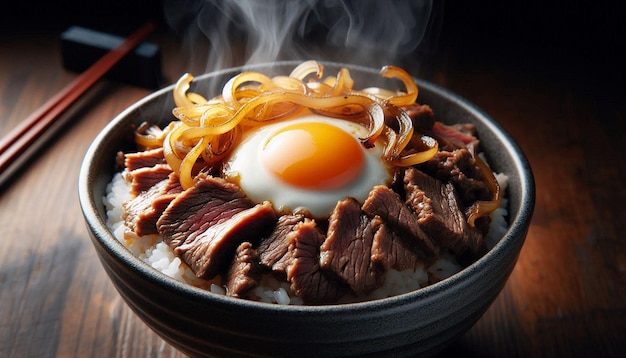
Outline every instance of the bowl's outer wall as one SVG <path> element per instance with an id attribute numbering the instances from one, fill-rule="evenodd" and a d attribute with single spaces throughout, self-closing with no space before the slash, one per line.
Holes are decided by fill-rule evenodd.
<path id="1" fill-rule="evenodd" d="M 147 97 L 121 114 L 97 137 L 87 153 L 80 176 L 79 195 L 92 240 L 104 268 L 125 301 L 144 322 L 171 344 L 191 356 L 353 356 L 375 354 L 379 356 L 410 356 L 435 353 L 472 326 L 481 316 L 501 290 L 514 266 L 524 241 L 534 205 L 534 183 L 528 163 L 517 146 L 500 127 L 466 101 L 436 86 L 419 81 L 419 102 L 432 106 L 438 119 L 448 123 L 475 123 L 489 161 L 496 169 L 509 175 L 509 219 L 513 224 L 504 239 L 484 257 L 454 277 L 413 293 L 379 301 L 342 306 L 316 307 L 284 307 L 222 297 L 176 282 L 141 262 L 112 237 L 105 224 L 105 211 L 102 200 L 106 185 L 113 176 L 115 154 L 129 143 L 130 124 L 138 124 L 146 120 L 163 123 L 172 120 L 168 115 L 173 107 L 170 87 Z M 197 77 L 195 91 L 202 93 L 214 93 L 209 88 L 219 89 L 226 79 L 242 69 Z M 372 78 L 378 71 L 351 67 L 351 73 L 358 85 L 360 76 Z M 276 65 L 276 73 L 288 73 L 296 63 Z"/>

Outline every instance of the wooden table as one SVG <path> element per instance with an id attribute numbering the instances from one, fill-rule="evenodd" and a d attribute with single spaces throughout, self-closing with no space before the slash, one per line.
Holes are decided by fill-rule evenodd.
<path id="1" fill-rule="evenodd" d="M 478 357 L 531 356 L 626 356 L 626 337 L 626 193 L 624 164 L 626 111 L 623 98 L 599 87 L 587 73 L 572 80 L 563 75 L 572 69 L 510 60 L 516 57 L 458 51 L 433 54 L 412 69 L 413 73 L 459 93 L 496 118 L 523 148 L 534 170 L 537 188 L 536 210 L 522 254 L 505 288 L 489 310 L 471 330 L 444 353 Z M 98 131 L 124 108 L 149 93 L 146 89 L 105 81 L 100 83 L 72 115 L 69 122 L 0 193 L 0 357 L 151 357 L 182 356 L 144 325 L 125 305 L 103 271 L 90 242 L 77 199 L 77 177 L 83 154 Z M 61 69 L 57 34 L 30 36 L 2 36 L 0 42 L 0 136 L 5 134 L 17 123 L 77 75 Z M 181 44 L 163 32 L 150 38 L 164 47 L 164 74 L 172 81 L 185 71 L 199 71 L 178 54 Z"/>

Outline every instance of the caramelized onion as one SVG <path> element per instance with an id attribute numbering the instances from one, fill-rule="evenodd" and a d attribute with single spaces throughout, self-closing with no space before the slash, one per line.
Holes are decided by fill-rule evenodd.
<path id="1" fill-rule="evenodd" d="M 205 150 L 208 140 L 209 142 L 209 137 L 202 137 L 194 147 L 186 154 L 181 163 L 179 171 L 180 181 L 181 185 L 183 189 L 187 189 L 194 185 L 194 181 L 192 171 L 197 161 L 201 154 Z"/>
<path id="2" fill-rule="evenodd" d="M 236 124 L 231 121 L 232 115 L 232 111 L 221 105 L 215 105 L 203 112 L 199 120 L 201 125 L 191 127 L 182 132 L 179 139 L 183 141 L 192 140 L 195 138 L 204 137 L 210 135 L 217 135 L 225 133 L 233 129 Z"/>
<path id="3" fill-rule="evenodd" d="M 176 107 L 172 110 L 172 114 L 178 119 L 186 124 L 190 126 L 199 126 L 199 119 L 206 111 L 211 110 L 217 105 L 215 104 L 202 104 L 204 105 L 199 105 L 183 107 Z"/>
<path id="4" fill-rule="evenodd" d="M 152 125 L 144 121 L 135 132 L 135 141 L 141 150 L 145 150 L 157 148 L 162 146 L 163 140 L 166 134 L 166 132 L 156 125 Z"/>
<path id="5" fill-rule="evenodd" d="M 418 95 L 418 88 L 416 84 L 411 75 L 402 69 L 394 66 L 384 66 L 381 71 L 381 75 L 386 78 L 396 78 L 400 79 L 403 83 L 406 89 L 406 94 L 398 94 L 388 98 L 387 101 L 391 104 L 397 106 L 404 106 L 413 104 L 416 100 Z"/>
<path id="6" fill-rule="evenodd" d="M 475 224 L 475 220 L 481 217 L 488 215 L 500 207 L 502 198 L 501 188 L 490 167 L 476 154 L 474 157 L 477 165 L 483 175 L 492 194 L 492 200 L 486 201 L 476 201 L 468 210 L 468 224 L 473 227 Z"/>
<path id="7" fill-rule="evenodd" d="M 438 151 L 438 142 L 434 138 L 427 136 L 421 136 L 420 139 L 423 145 L 427 146 L 429 148 L 426 150 L 412 153 L 398 156 L 400 157 L 391 161 L 394 165 L 398 166 L 405 167 L 411 166 L 423 163 L 429 160 L 435 156 Z"/>
<path id="8" fill-rule="evenodd" d="M 385 119 L 383 107 L 379 104 L 374 102 L 368 107 L 367 111 L 369 115 L 370 120 L 369 127 L 369 131 L 366 137 L 360 139 L 366 147 L 373 147 L 378 137 L 382 134 L 384 127 L 384 121 Z"/>
<path id="9" fill-rule="evenodd" d="M 184 107 L 193 106 L 194 104 L 187 96 L 187 92 L 194 77 L 188 73 L 184 73 L 179 79 L 176 84 L 173 92 L 173 96 L 176 106 L 180 107 Z"/>
<path id="10" fill-rule="evenodd" d="M 318 62 L 313 60 L 309 60 L 302 63 L 294 68 L 289 76 L 290 77 L 303 81 L 307 77 L 313 74 L 319 79 L 321 79 L 323 75 L 323 65 Z"/>
<path id="11" fill-rule="evenodd" d="M 167 163 L 175 172 L 180 172 L 180 166 L 182 161 L 181 157 L 174 150 L 176 144 L 177 138 L 184 129 L 185 124 L 181 122 L 177 122 L 173 129 L 167 134 L 163 142 L 164 156 Z"/>
<path id="12" fill-rule="evenodd" d="M 398 93 L 390 90 L 388 89 L 377 87 L 367 87 L 369 88 L 362 89 L 361 92 L 362 92 L 373 95 L 382 99 L 384 99 L 392 97 L 398 95 Z"/>
<path id="13" fill-rule="evenodd" d="M 411 139 L 413 135 L 413 124 L 411 119 L 406 112 L 400 110 L 396 107 L 391 107 L 390 110 L 395 116 L 397 120 L 399 127 L 397 139 L 394 147 L 392 155 L 395 157 L 399 156 L 402 151 L 407 146 Z"/>
<path id="14" fill-rule="evenodd" d="M 330 94 L 334 96 L 351 91 L 354 82 L 350 75 L 348 68 L 342 68 L 339 72 L 336 78 Z"/>
<path id="15" fill-rule="evenodd" d="M 277 76 L 272 78 L 272 81 L 276 87 L 279 87 L 289 91 L 299 92 L 305 94 L 308 92 L 308 87 L 300 80 L 292 77 L 284 76 Z"/>
<path id="16" fill-rule="evenodd" d="M 201 95 L 196 93 L 191 92 L 187 92 L 187 99 L 193 103 L 198 105 L 200 104 L 204 104 L 208 103 L 207 99 L 205 98 Z"/>
<path id="17" fill-rule="evenodd" d="M 225 103 L 230 106 L 238 107 L 240 99 L 244 97 L 238 97 L 238 91 L 239 87 L 245 84 L 256 83 L 258 84 L 258 90 L 260 92 L 274 88 L 274 82 L 267 76 L 257 72 L 243 72 L 231 78 L 224 86 L 222 92 L 222 96 Z"/>

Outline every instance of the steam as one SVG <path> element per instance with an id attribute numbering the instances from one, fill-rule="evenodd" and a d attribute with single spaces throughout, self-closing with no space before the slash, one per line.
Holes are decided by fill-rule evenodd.
<path id="1" fill-rule="evenodd" d="M 205 65 L 200 71 L 208 72 L 223 68 L 255 63 L 270 62 L 281 60 L 328 60 L 377 67 L 387 64 L 394 64 L 413 53 L 419 45 L 427 31 L 432 9 L 432 0 L 353 1 L 347 0 L 306 0 L 292 1 L 270 0 L 164 0 L 164 11 L 168 24 L 184 40 L 190 67 Z"/>

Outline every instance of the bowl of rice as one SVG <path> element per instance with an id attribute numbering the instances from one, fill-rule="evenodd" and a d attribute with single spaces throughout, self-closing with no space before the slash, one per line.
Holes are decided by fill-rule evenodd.
<path id="1" fill-rule="evenodd" d="M 480 141 L 480 160 L 487 163 L 497 183 L 499 195 L 497 208 L 490 210 L 479 249 L 460 249 L 454 245 L 435 245 L 436 254 L 428 253 L 429 245 L 421 244 L 420 264 L 412 264 L 409 270 L 394 269 L 398 264 L 379 263 L 376 278 L 359 285 L 353 277 L 361 275 L 351 271 L 330 274 L 332 263 L 325 264 L 331 244 L 325 241 L 334 227 L 332 216 L 323 224 L 313 215 L 290 227 L 286 249 L 297 262 L 285 265 L 282 283 L 271 269 L 254 280 L 237 277 L 229 281 L 233 269 L 224 267 L 244 267 L 236 274 L 248 273 L 258 266 L 258 252 L 272 232 L 253 225 L 261 221 L 279 222 L 283 217 L 268 209 L 266 203 L 252 202 L 243 212 L 255 210 L 246 233 L 259 232 L 260 240 L 223 245 L 213 251 L 229 252 L 228 263 L 211 259 L 198 259 L 190 244 L 172 245 L 196 235 L 180 232 L 188 224 L 168 221 L 170 212 L 193 218 L 187 207 L 172 209 L 184 194 L 219 185 L 231 188 L 232 184 L 219 178 L 210 169 L 185 169 L 184 161 L 170 158 L 172 150 L 163 145 L 165 154 L 158 165 L 182 184 L 164 206 L 155 232 L 142 232 L 129 226 L 129 216 L 137 217 L 145 214 L 141 208 L 130 214 L 133 198 L 142 195 L 142 189 L 133 189 L 128 173 L 128 153 L 138 152 L 138 134 L 147 121 L 157 130 L 140 132 L 140 137 L 151 139 L 166 134 L 159 131 L 175 120 L 172 109 L 180 107 L 180 83 L 162 89 L 140 100 L 115 117 L 97 136 L 86 153 L 79 176 L 79 199 L 92 242 L 103 267 L 124 300 L 143 322 L 170 344 L 189 356 L 241 356 L 268 357 L 291 356 L 331 357 L 340 356 L 426 356 L 436 354 L 469 329 L 482 315 L 501 291 L 515 265 L 529 226 L 534 206 L 535 187 L 531 169 L 522 151 L 498 123 L 466 100 L 432 83 L 413 79 L 419 91 L 417 102 L 425 105 L 444 126 L 471 125 Z M 226 82 L 243 73 L 264 73 L 268 77 L 291 73 L 302 63 L 290 61 L 228 69 L 199 76 L 184 88 L 195 93 L 182 98 L 194 102 L 207 101 L 196 94 L 212 97 L 222 93 Z M 393 86 L 380 70 L 336 63 L 323 63 L 325 73 L 340 73 L 330 85 L 340 83 L 341 69 L 349 69 L 351 83 L 379 89 Z M 294 228 L 303 237 L 308 232 L 323 232 L 322 239 L 309 256 L 305 244 L 298 246 Z M 324 280 L 324 285 L 311 289 L 297 279 L 311 269 L 298 269 L 312 259 L 315 276 L 305 276 L 305 282 Z M 216 231 L 236 231 L 242 225 L 228 224 Z M 366 257 L 371 267 L 375 257 L 371 242 Z M 369 206 L 359 201 L 364 218 Z M 384 215 L 371 209 L 376 219 Z M 354 100 L 374 95 L 370 92 Z M 262 82 L 259 77 L 248 82 Z"/>

